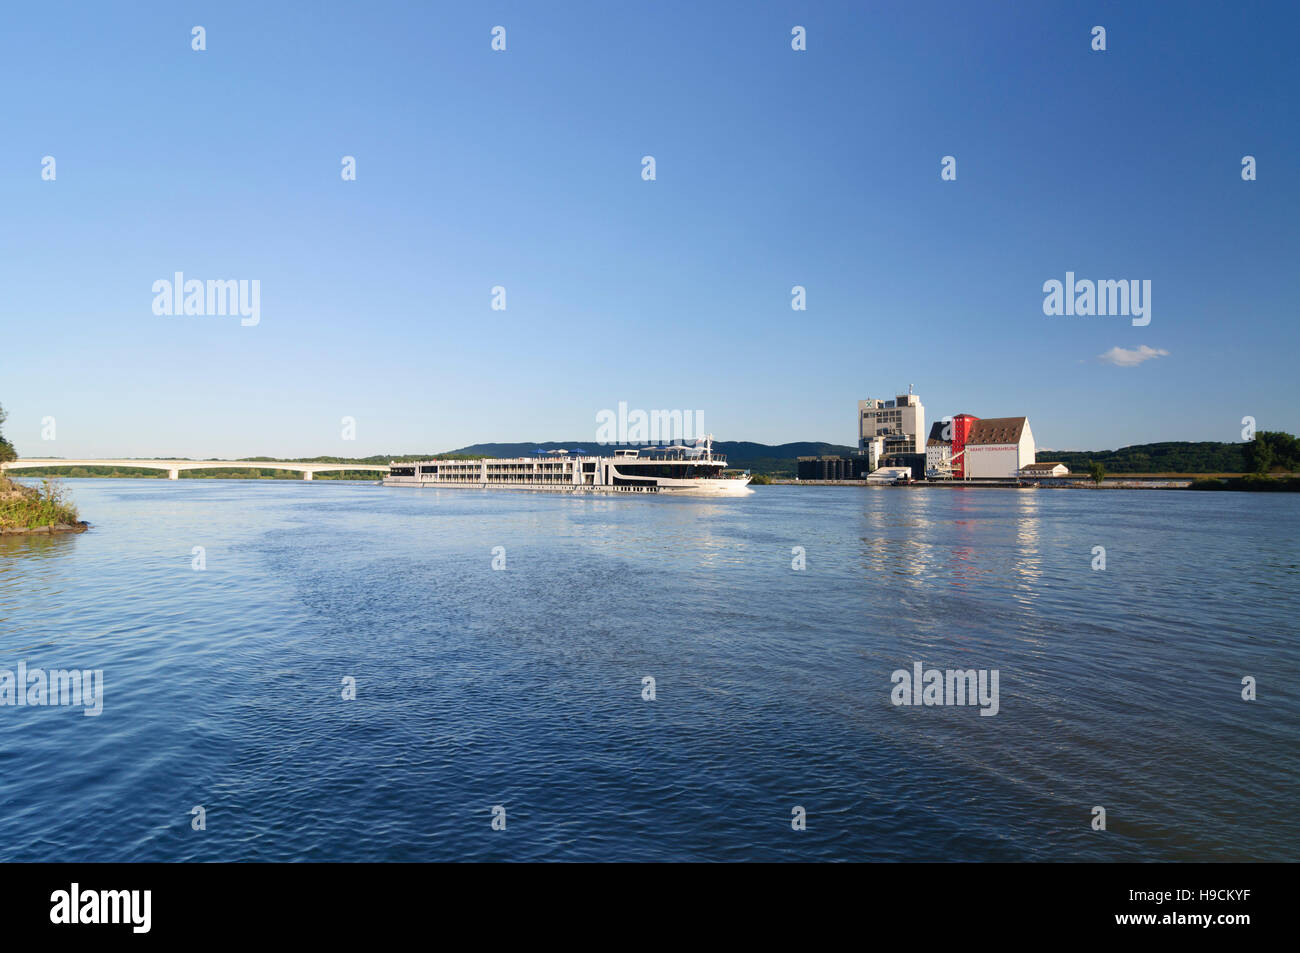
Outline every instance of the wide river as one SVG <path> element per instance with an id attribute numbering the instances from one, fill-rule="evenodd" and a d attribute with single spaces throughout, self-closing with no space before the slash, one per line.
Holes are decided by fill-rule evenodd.
<path id="1" fill-rule="evenodd" d="M 77 536 L 0 538 L 0 671 L 102 670 L 102 713 L 87 718 L 84 706 L 0 705 L 0 859 L 5 860 L 1207 860 L 1298 859 L 1297 777 L 1300 746 L 1300 497 L 1222 492 L 761 487 L 739 500 L 573 497 L 500 491 L 400 489 L 332 481 L 66 480 L 92 530 Z M 922 668 L 998 671 L 997 713 L 988 705 L 894 705 L 892 672 Z"/>

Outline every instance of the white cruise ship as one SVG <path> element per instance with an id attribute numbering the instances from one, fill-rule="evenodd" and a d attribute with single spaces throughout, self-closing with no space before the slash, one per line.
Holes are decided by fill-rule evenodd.
<path id="1" fill-rule="evenodd" d="M 682 445 L 616 450 L 612 456 L 587 455 L 584 451 L 553 450 L 530 457 L 469 460 L 430 460 L 415 462 L 392 462 L 383 485 L 392 486 L 518 489 L 568 493 L 665 493 L 724 496 L 749 494 L 749 475 L 723 475 L 727 468 L 725 456 L 713 453 L 711 438 L 702 438 L 702 445 L 691 447 Z"/>

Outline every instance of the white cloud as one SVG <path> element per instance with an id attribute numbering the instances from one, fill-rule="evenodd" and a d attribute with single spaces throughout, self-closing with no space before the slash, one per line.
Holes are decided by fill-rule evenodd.
<path id="1" fill-rule="evenodd" d="M 1098 360 L 1122 367 L 1132 367 L 1153 358 L 1168 356 L 1169 352 L 1163 349 L 1156 349 L 1143 345 L 1136 348 L 1128 349 L 1116 346 L 1098 356 Z"/>

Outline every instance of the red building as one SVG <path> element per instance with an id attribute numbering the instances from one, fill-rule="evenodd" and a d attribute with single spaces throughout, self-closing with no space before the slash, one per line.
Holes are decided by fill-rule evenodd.
<path id="1" fill-rule="evenodd" d="M 952 419 L 952 463 L 954 479 L 965 479 L 965 457 L 964 452 L 971 428 L 979 418 L 969 414 L 957 414 Z"/>

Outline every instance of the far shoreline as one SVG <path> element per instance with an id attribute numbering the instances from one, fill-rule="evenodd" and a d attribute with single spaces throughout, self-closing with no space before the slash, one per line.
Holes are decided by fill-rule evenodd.
<path id="1" fill-rule="evenodd" d="M 904 484 L 863 480 L 801 480 L 783 477 L 771 477 L 753 482 L 750 486 L 857 487 L 900 489 L 929 488 L 957 489 L 1072 490 L 1104 491 L 1109 490 L 1179 490 L 1245 492 L 1300 492 L 1300 477 L 1288 473 L 1272 476 L 1220 474 L 1185 474 L 1176 476 L 1161 474 L 1113 474 L 1098 484 L 1086 478 L 1054 478 L 1021 481 L 988 479 L 970 480 L 917 480 Z M 313 483 L 326 482 L 379 486 L 384 482 L 367 476 L 317 475 L 314 480 L 303 480 L 300 475 L 285 471 L 274 474 L 225 474 L 198 476 L 182 476 L 177 480 L 169 480 L 166 475 L 109 473 L 69 475 L 40 471 L 7 477 L 12 480 L 44 480 L 70 481 L 111 479 L 169 483 L 181 481 Z M 80 521 L 53 532 L 83 532 L 88 525 Z M 7 535 L 25 532 L 48 532 L 49 526 L 31 530 L 12 527 L 4 531 Z"/>

